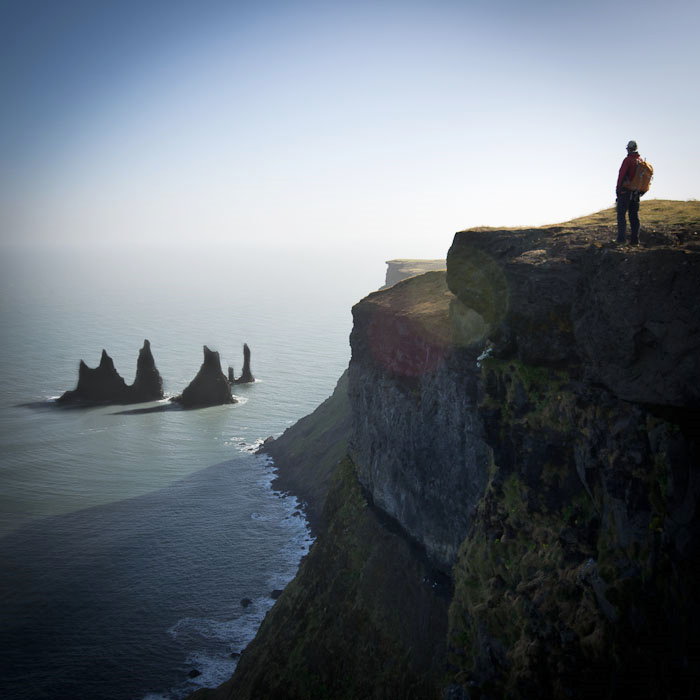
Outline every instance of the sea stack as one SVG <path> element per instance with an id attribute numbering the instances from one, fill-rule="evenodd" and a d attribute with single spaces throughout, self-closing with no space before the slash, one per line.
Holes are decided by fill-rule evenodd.
<path id="1" fill-rule="evenodd" d="M 80 360 L 78 383 L 76 389 L 64 393 L 57 401 L 61 403 L 127 403 L 128 387 L 123 379 L 116 370 L 112 359 L 103 348 L 99 365 L 95 368 L 88 367 L 84 361 Z"/>
<path id="2" fill-rule="evenodd" d="M 234 403 L 236 402 L 231 393 L 231 387 L 222 370 L 219 353 L 203 346 L 204 360 L 197 375 L 180 395 L 172 399 L 173 402 L 178 403 L 186 408 L 192 408 Z"/>
<path id="3" fill-rule="evenodd" d="M 95 368 L 88 367 L 82 359 L 80 362 L 78 384 L 76 389 L 64 393 L 57 401 L 61 403 L 106 404 L 123 404 L 155 401 L 163 398 L 162 381 L 150 349 L 150 342 L 146 339 L 139 353 L 135 382 L 131 386 L 127 385 L 115 368 L 113 360 L 103 348 L 99 365 Z"/>
<path id="4" fill-rule="evenodd" d="M 237 379 L 233 379 L 233 371 L 230 367 L 229 377 L 230 381 L 237 384 L 250 383 L 254 383 L 255 379 L 250 368 L 250 359 L 251 353 L 248 345 L 244 344 L 243 348 L 244 360 L 242 372 L 241 376 Z"/>
<path id="5" fill-rule="evenodd" d="M 163 398 L 163 384 L 162 379 L 156 367 L 154 359 L 152 354 L 149 340 L 145 339 L 143 346 L 140 350 L 137 362 L 137 368 L 135 380 L 130 388 L 131 398 L 133 402 L 141 402 L 159 400 Z"/>

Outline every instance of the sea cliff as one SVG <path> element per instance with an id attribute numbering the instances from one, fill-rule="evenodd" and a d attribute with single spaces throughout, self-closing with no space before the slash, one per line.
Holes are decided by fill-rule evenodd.
<path id="1" fill-rule="evenodd" d="M 317 541 L 242 656 L 233 679 L 217 689 L 198 692 L 196 698 L 508 698 L 693 697 L 700 682 L 699 544 L 700 336 L 700 204 L 650 201 L 642 204 L 642 247 L 612 245 L 612 210 L 561 225 L 532 229 L 475 229 L 457 233 L 447 257 L 447 270 L 413 277 L 364 299 L 354 307 L 349 370 L 328 405 L 282 437 L 289 444 L 319 436 L 307 480 L 300 456 L 285 486 L 294 491 L 325 481 L 310 497 L 321 511 Z M 285 475 L 283 449 L 275 459 Z"/>

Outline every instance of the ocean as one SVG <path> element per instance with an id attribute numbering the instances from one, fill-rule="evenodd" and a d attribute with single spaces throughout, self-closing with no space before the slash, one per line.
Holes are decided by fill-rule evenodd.
<path id="1" fill-rule="evenodd" d="M 327 398 L 348 362 L 352 304 L 383 284 L 384 260 L 366 261 L 359 255 L 266 250 L 227 251 L 210 244 L 202 250 L 126 250 L 97 245 L 92 248 L 3 248 L 1 273 L 0 526 L 0 695 L 5 700 L 100 698 L 110 700 L 181 698 L 200 687 L 220 684 L 233 673 L 238 655 L 253 636 L 277 594 L 293 576 L 313 541 L 295 498 L 273 491 L 274 464 L 254 452 L 266 437 L 280 433 Z M 229 364 L 240 374 L 243 342 L 250 346 L 255 384 L 234 386 L 239 402 L 230 406 L 133 414 L 125 407 L 61 408 L 52 401 L 76 384 L 79 359 L 95 367 L 104 347 L 128 384 L 134 379 L 138 350 L 147 337 L 168 396 L 181 392 L 200 368 L 203 344 L 220 352 L 224 373 Z"/>

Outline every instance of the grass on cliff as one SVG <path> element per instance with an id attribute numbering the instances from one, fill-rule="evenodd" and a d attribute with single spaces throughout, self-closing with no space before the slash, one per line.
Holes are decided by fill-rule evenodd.
<path id="1" fill-rule="evenodd" d="M 670 225 L 696 229 L 700 231 L 700 201 L 694 200 L 684 201 L 680 200 L 642 199 L 640 207 L 640 217 L 643 227 L 651 228 Z M 614 206 L 594 213 L 557 224 L 549 224 L 537 227 L 475 227 L 471 230 L 485 231 L 492 230 L 502 230 L 545 229 L 554 226 L 562 226 L 568 228 L 609 227 L 616 228 L 616 211 Z"/>
<path id="2" fill-rule="evenodd" d="M 692 227 L 700 227 L 700 201 L 693 200 L 685 201 L 652 199 L 646 201 L 642 200 L 640 207 L 640 217 L 646 227 L 662 226 L 671 224 Z M 585 226 L 616 225 L 616 215 L 615 206 L 592 214 L 567 221 L 562 225 L 571 226 Z"/>

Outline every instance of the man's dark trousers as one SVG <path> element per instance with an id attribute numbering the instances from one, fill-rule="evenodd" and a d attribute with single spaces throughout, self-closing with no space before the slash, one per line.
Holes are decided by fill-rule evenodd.
<path id="1" fill-rule="evenodd" d="M 617 197 L 617 216 L 618 232 L 617 241 L 624 244 L 626 236 L 626 214 L 629 213 L 629 218 L 631 231 L 630 240 L 630 244 L 637 244 L 640 224 L 638 214 L 640 202 L 638 192 L 627 190 L 621 190 Z"/>

